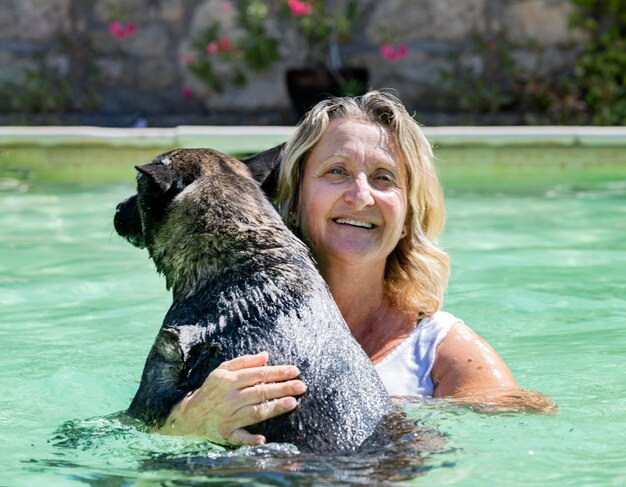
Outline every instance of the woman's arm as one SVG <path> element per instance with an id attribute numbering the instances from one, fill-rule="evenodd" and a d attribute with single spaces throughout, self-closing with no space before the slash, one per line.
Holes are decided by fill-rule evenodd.
<path id="1" fill-rule="evenodd" d="M 486 341 L 465 325 L 455 325 L 438 347 L 431 377 L 435 386 L 433 397 L 451 397 L 456 401 L 472 405 L 481 411 L 490 412 L 523 411 L 549 413 L 556 409 L 556 405 L 548 398 L 536 392 L 520 389 L 508 368 L 496 351 L 488 345 Z"/>
<path id="2" fill-rule="evenodd" d="M 304 382 L 294 379 L 300 374 L 295 366 L 266 366 L 268 355 L 265 351 L 255 355 L 246 355 L 223 363 L 209 375 L 201 387 L 188 395 L 174 407 L 163 425 L 157 432 L 174 435 L 195 435 L 204 437 L 217 444 L 252 445 L 264 444 L 267 440 L 261 435 L 252 435 L 243 428 L 293 410 L 298 405 L 295 397 L 305 392 Z"/>

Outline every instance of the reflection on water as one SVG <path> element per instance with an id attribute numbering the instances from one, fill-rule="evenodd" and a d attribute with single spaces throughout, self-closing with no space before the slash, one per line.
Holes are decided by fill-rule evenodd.
<path id="1" fill-rule="evenodd" d="M 266 485 L 306 485 L 322 483 L 332 485 L 382 484 L 415 478 L 437 467 L 450 467 L 454 465 L 449 459 L 442 462 L 427 462 L 429 456 L 446 454 L 450 448 L 446 437 L 434 430 L 420 425 L 420 421 L 399 414 L 389 417 L 384 429 L 393 431 L 393 438 L 376 438 L 355 452 L 338 455 L 323 455 L 299 452 L 295 446 L 287 444 L 272 444 L 256 447 L 244 447 L 237 449 L 226 449 L 198 439 L 179 438 L 142 433 L 140 423 L 121 414 L 114 414 L 106 417 L 69 421 L 58 428 L 49 441 L 53 448 L 50 458 L 31 459 L 26 462 L 28 469 L 46 469 L 66 475 L 73 471 L 72 477 L 86 479 L 83 472 L 101 468 L 102 457 L 119 468 L 133 471 L 131 478 L 148 478 L 152 481 L 197 482 L 215 480 L 237 482 L 257 482 Z M 118 473 L 112 476 L 111 472 L 88 477 L 97 484 L 125 478 Z"/>

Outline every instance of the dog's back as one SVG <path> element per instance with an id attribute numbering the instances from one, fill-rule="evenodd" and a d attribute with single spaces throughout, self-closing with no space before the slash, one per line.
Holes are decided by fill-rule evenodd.
<path id="1" fill-rule="evenodd" d="M 305 247 L 285 226 L 277 213 L 241 163 L 216 152 L 205 150 L 182 150 L 165 154 L 139 169 L 137 199 L 120 205 L 116 225 L 117 231 L 138 246 L 145 246 L 174 293 L 174 300 L 148 358 L 140 387 L 129 409 L 130 414 L 152 424 L 161 424 L 174 405 L 189 392 L 200 387 L 210 372 L 221 363 L 241 355 L 267 350 L 272 364 L 292 364 L 298 367 L 307 389 L 295 411 L 259 424 L 249 430 L 266 435 L 268 441 L 294 443 L 302 450 L 341 451 L 356 448 L 370 435 L 390 408 L 389 399 L 370 361 L 352 336 Z M 141 220 L 141 224 L 124 221 L 122 213 Z"/>

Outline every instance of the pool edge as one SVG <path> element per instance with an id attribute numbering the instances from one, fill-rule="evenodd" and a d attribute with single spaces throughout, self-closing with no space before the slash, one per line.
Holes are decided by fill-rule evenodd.
<path id="1" fill-rule="evenodd" d="M 49 147 L 86 146 L 152 148 L 195 147 L 210 147 L 227 152 L 236 153 L 255 152 L 283 142 L 292 134 L 295 128 L 290 126 L 181 126 L 169 128 L 114 128 L 79 126 L 53 127 L 5 127 L 0 127 L 0 147 L 30 146 Z M 424 133 L 432 145 L 439 147 L 500 147 L 523 146 L 583 147 L 626 147 L 626 127 L 557 126 L 489 127 L 451 127 L 423 127 Z"/>

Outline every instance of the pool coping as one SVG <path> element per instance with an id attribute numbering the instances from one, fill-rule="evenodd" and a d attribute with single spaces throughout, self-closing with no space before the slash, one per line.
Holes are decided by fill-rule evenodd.
<path id="1" fill-rule="evenodd" d="M 45 127 L 41 126 L 21 127 L 6 127 L 0 127 L 0 148 L 21 146 L 32 147 L 68 147 L 77 146 L 134 148 L 210 147 L 226 152 L 242 153 L 259 151 L 285 141 L 295 131 L 293 126 L 180 126 L 168 128 L 114 128 L 82 126 Z M 424 133 L 432 145 L 439 147 L 500 147 L 523 146 L 583 147 L 626 147 L 626 127 L 558 126 L 509 126 L 475 127 L 448 126 L 444 127 L 423 127 Z"/>

